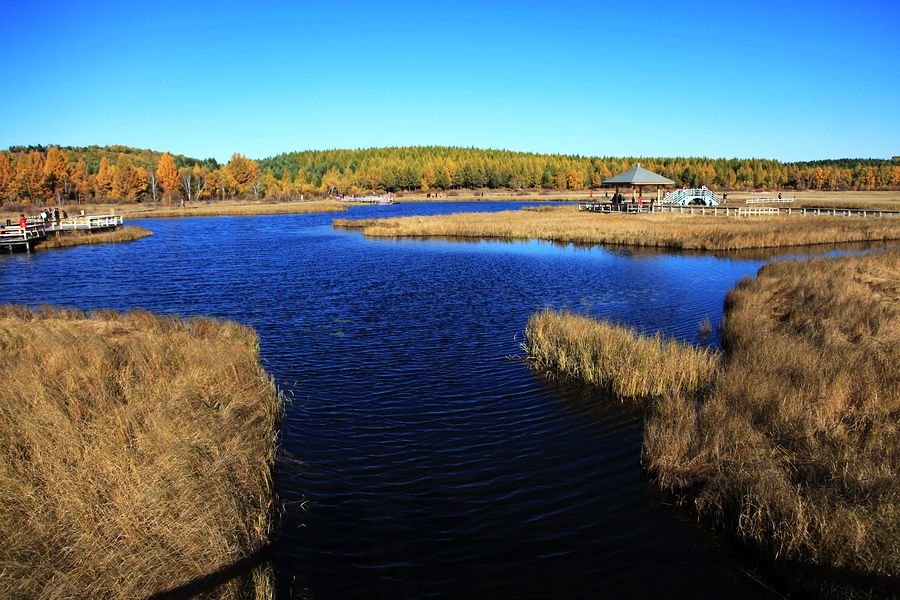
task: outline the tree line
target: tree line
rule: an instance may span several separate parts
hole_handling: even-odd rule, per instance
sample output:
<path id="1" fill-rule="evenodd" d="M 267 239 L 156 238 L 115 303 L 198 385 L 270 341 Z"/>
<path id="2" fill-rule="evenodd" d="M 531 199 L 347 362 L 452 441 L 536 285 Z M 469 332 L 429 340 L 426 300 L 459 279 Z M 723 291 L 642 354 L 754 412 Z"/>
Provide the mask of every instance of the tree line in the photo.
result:
<path id="1" fill-rule="evenodd" d="M 790 163 L 761 159 L 589 157 L 433 146 L 291 152 L 255 161 L 236 152 L 227 164 L 123 146 L 91 147 L 17 146 L 0 152 L 0 202 L 26 204 L 102 201 L 153 201 L 168 204 L 183 200 L 219 200 L 236 197 L 283 198 L 341 193 L 350 194 L 412 190 L 428 191 L 483 188 L 578 190 L 600 187 L 602 181 L 638 163 L 687 187 L 707 186 L 716 189 L 879 190 L 900 188 L 900 159 L 845 159 Z"/>

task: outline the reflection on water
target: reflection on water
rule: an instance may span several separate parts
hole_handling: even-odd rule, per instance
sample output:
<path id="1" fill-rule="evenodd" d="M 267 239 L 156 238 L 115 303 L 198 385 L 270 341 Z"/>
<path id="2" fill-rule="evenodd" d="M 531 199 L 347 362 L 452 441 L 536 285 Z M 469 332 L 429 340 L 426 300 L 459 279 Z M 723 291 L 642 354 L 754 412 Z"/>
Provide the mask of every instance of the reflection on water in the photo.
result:
<path id="1" fill-rule="evenodd" d="M 331 227 L 333 215 L 280 215 L 143 221 L 155 236 L 130 244 L 76 248 L 0 257 L 0 301 L 151 310 L 184 315 L 211 314 L 254 326 L 260 334 L 263 363 L 291 399 L 285 416 L 276 486 L 287 508 L 273 549 L 282 596 L 308 591 L 318 598 L 523 597 L 527 598 L 673 595 L 758 597 L 763 590 L 741 573 L 737 561 L 651 492 L 640 469 L 641 415 L 582 386 L 539 378 L 516 358 L 528 315 L 544 306 L 566 308 L 697 342 L 699 325 L 707 316 L 715 327 L 721 317 L 723 296 L 739 279 L 755 273 L 764 257 L 739 258 L 585 248 L 541 242 L 379 240 Z M 515 203 L 408 204 L 351 209 L 351 217 L 515 208 Z"/>

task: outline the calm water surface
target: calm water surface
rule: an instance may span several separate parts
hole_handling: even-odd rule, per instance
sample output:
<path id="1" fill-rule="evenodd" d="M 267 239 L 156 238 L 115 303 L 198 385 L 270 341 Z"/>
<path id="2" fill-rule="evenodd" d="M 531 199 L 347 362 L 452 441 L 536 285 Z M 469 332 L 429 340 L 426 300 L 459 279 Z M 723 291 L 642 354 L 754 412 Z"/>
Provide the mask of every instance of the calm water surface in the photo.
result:
<path id="1" fill-rule="evenodd" d="M 360 217 L 518 208 L 516 203 L 408 204 L 351 209 L 349 214 L 227 217 L 140 221 L 155 235 L 133 243 L 0 256 L 0 301 L 122 309 L 139 308 L 182 315 L 214 315 L 252 325 L 260 333 L 263 362 L 290 400 L 285 416 L 277 485 L 286 507 L 274 552 L 282 596 L 310 593 L 317 598 L 403 598 L 458 597 L 576 598 L 653 596 L 758 597 L 766 591 L 745 575 L 739 558 L 698 529 L 693 520 L 656 497 L 639 467 L 642 415 L 577 385 L 550 382 L 531 372 L 518 356 L 527 316 L 542 307 L 565 307 L 698 343 L 698 325 L 706 318 L 718 324 L 725 292 L 741 278 L 755 273 L 762 261 L 574 248 L 541 242 L 379 240 L 330 227 L 335 216 Z"/>

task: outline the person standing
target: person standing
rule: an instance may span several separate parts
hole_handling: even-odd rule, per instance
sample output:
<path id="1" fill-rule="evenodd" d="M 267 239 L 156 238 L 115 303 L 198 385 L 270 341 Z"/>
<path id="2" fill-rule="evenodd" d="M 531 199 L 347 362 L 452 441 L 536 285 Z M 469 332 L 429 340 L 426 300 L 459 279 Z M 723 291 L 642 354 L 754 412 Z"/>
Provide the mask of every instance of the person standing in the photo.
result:
<path id="1" fill-rule="evenodd" d="M 19 225 L 21 229 L 22 227 L 23 233 L 27 226 L 27 220 L 24 214 L 20 214 Z"/>

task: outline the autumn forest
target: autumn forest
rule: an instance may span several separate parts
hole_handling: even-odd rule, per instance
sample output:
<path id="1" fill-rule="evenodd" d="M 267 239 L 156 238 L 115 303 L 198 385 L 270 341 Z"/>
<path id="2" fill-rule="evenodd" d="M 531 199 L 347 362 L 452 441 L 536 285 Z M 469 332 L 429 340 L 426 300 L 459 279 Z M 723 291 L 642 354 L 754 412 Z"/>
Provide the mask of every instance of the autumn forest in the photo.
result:
<path id="1" fill-rule="evenodd" d="M 235 153 L 227 164 L 123 146 L 86 147 L 16 146 L 0 152 L 0 204 L 31 204 L 109 201 L 174 203 L 182 200 L 220 200 L 239 197 L 284 199 L 341 193 L 394 192 L 408 190 L 513 189 L 581 190 L 599 187 L 602 181 L 639 163 L 685 186 L 707 185 L 713 189 L 879 190 L 900 188 L 900 159 L 848 159 L 790 163 L 760 159 L 586 157 L 450 147 L 409 147 L 291 152 L 257 161 Z"/>

